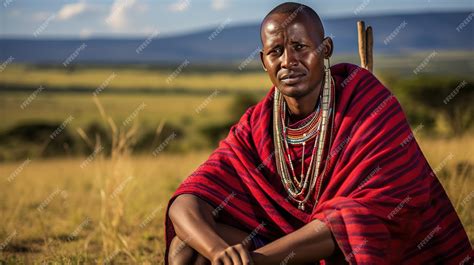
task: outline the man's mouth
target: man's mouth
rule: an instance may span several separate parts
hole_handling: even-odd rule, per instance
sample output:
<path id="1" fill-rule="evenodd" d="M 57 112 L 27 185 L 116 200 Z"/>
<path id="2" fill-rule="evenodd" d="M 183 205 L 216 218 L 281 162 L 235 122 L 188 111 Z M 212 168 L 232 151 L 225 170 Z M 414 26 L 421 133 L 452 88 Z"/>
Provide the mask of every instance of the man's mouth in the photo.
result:
<path id="1" fill-rule="evenodd" d="M 298 83 L 306 75 L 303 73 L 290 73 L 292 74 L 284 75 L 279 79 L 285 84 L 288 85 L 292 85 Z"/>

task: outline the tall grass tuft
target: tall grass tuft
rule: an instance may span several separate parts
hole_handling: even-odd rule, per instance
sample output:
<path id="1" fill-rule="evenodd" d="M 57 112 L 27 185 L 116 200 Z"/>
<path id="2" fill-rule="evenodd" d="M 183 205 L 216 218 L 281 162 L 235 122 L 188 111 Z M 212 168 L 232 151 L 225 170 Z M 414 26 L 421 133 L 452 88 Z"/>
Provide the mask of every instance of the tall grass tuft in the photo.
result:
<path id="1" fill-rule="evenodd" d="M 94 135 L 95 141 L 91 140 L 82 129 L 77 130 L 79 134 L 89 146 L 93 148 L 95 156 L 94 157 L 96 164 L 96 178 L 100 191 L 100 210 L 99 229 L 102 247 L 102 263 L 109 263 L 120 255 L 124 254 L 133 261 L 138 261 L 129 245 L 129 239 L 126 232 L 127 225 L 125 217 L 125 204 L 127 200 L 127 186 L 133 185 L 134 175 L 134 169 L 130 158 L 136 138 L 138 129 L 136 121 L 130 126 L 118 126 L 114 121 L 106 112 L 99 100 L 95 95 L 93 99 L 103 120 L 107 124 L 107 128 L 111 136 L 111 142 L 110 157 L 107 157 L 107 152 L 103 150 L 103 145 L 102 140 L 99 135 Z"/>

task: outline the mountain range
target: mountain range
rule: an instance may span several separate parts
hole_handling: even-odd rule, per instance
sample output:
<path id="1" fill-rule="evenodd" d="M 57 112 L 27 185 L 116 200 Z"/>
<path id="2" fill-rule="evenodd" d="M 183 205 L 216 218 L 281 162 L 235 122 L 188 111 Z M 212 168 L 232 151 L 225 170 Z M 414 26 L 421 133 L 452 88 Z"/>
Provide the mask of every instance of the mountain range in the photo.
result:
<path id="1" fill-rule="evenodd" d="M 110 38 L 68 39 L 0 38 L 0 56 L 3 61 L 12 56 L 16 62 L 37 63 L 140 63 L 158 64 L 163 63 L 198 62 L 202 63 L 223 62 L 240 62 L 258 57 L 258 51 L 261 46 L 259 32 L 259 23 L 230 26 L 225 24 L 216 27 L 180 35 L 163 37 L 159 35 L 133 39 Z M 357 31 L 356 22 L 361 19 L 374 28 L 374 54 L 399 54 L 430 50 L 464 50 L 473 51 L 474 43 L 474 22 L 467 21 L 471 12 L 446 12 L 444 13 L 428 13 L 385 15 L 378 15 L 359 17 L 329 18 L 323 20 L 327 36 L 332 36 L 335 47 L 334 54 L 357 54 Z"/>

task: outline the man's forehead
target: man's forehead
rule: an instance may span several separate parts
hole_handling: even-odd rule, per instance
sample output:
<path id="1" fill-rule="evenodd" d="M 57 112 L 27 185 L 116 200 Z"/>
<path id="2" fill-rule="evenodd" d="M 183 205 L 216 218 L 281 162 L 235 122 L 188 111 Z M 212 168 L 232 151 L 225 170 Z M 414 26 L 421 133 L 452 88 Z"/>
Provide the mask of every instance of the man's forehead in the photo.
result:
<path id="1" fill-rule="evenodd" d="M 319 25 L 314 23 L 313 19 L 306 15 L 302 12 L 298 14 L 284 14 L 280 13 L 271 15 L 265 18 L 265 19 L 262 23 L 261 30 L 261 34 L 265 35 L 270 34 L 272 35 L 280 33 L 284 30 L 288 29 L 304 31 L 310 32 L 311 31 L 316 31 L 321 32 L 321 29 L 319 29 Z"/>
<path id="2" fill-rule="evenodd" d="M 273 25 L 277 27 L 278 28 L 285 28 L 292 24 L 296 22 L 305 23 L 309 25 L 311 25 L 312 24 L 308 16 L 306 15 L 302 12 L 298 13 L 278 13 L 272 14 L 266 17 L 262 23 L 262 29 L 268 25 Z"/>
<path id="3" fill-rule="evenodd" d="M 295 19 L 288 23 L 282 24 L 280 20 L 270 20 L 262 25 L 262 33 L 261 31 L 263 45 L 271 43 L 283 37 L 285 32 L 289 38 L 294 39 L 307 39 L 305 38 L 313 39 L 318 37 L 315 31 L 315 27 L 312 23 L 308 23 L 308 19 Z"/>

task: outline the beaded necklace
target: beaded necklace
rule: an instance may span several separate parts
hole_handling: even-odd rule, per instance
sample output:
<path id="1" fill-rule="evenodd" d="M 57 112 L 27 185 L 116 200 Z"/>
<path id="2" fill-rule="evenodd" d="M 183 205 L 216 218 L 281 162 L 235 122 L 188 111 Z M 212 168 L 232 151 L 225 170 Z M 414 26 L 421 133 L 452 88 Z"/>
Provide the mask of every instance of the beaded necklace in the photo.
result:
<path id="1" fill-rule="evenodd" d="M 289 198 L 296 202 L 300 210 L 305 210 L 305 205 L 313 192 L 321 169 L 322 154 L 325 144 L 331 110 L 333 102 L 333 89 L 334 81 L 331 76 L 329 71 L 326 71 L 323 90 L 319 103 L 314 115 L 309 121 L 298 128 L 293 129 L 286 126 L 286 106 L 283 97 L 277 88 L 275 90 L 273 118 L 273 129 L 274 133 L 275 157 L 277 169 Z M 298 179 L 293 166 L 292 159 L 290 153 L 288 144 L 301 144 L 303 148 L 301 173 Z M 315 137 L 310 163 L 305 175 L 304 168 L 304 160 L 305 146 L 307 141 Z M 321 179 L 318 183 L 322 183 Z"/>
<path id="2" fill-rule="evenodd" d="M 304 172 L 305 150 L 306 142 L 309 141 L 318 135 L 321 114 L 320 109 L 320 101 L 318 101 L 318 105 L 316 111 L 310 114 L 310 119 L 308 121 L 304 122 L 302 126 L 295 128 L 288 127 L 287 125 L 289 122 L 286 118 L 286 104 L 284 100 L 282 100 L 281 115 L 283 127 L 283 136 L 285 140 L 284 143 L 284 151 L 285 155 L 288 159 L 288 163 L 290 166 L 291 171 L 293 180 L 296 184 L 298 188 L 301 188 L 302 182 L 305 176 Z M 303 148 L 301 162 L 301 171 L 299 179 L 298 178 L 293 165 L 294 160 L 291 156 L 289 145 L 302 145 Z M 313 150 L 311 156 L 314 157 L 315 146 L 313 146 Z M 309 174 L 309 169 L 306 173 Z"/>

